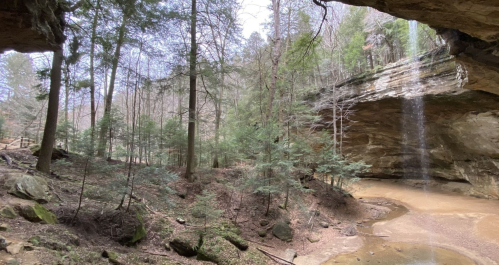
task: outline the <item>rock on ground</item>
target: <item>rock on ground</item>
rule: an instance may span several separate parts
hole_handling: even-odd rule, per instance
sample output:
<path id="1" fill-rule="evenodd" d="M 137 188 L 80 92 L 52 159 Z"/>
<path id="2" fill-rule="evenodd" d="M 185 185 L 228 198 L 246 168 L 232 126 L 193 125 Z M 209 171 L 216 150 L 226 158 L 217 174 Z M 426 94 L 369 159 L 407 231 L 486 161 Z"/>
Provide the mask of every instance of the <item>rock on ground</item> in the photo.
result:
<path id="1" fill-rule="evenodd" d="M 53 148 L 52 155 L 52 160 L 62 159 L 63 158 L 68 157 L 68 153 L 63 149 L 59 148 Z M 30 146 L 30 149 L 33 155 L 37 157 L 39 157 L 40 151 L 41 146 L 37 144 Z"/>
<path id="2" fill-rule="evenodd" d="M 247 250 L 249 246 L 247 241 L 240 236 L 232 232 L 229 232 L 225 234 L 223 238 L 231 243 L 239 249 L 245 251 L 243 250 Z"/>
<path id="3" fill-rule="evenodd" d="M 284 257 L 283 257 L 286 261 L 291 262 L 293 262 L 294 258 L 298 255 L 297 254 L 296 250 L 292 249 L 286 249 L 284 253 Z"/>
<path id="4" fill-rule="evenodd" d="M 20 198 L 25 199 L 32 200 L 36 201 L 40 203 L 47 203 L 51 197 L 47 183 L 43 178 L 35 176 L 19 174 L 8 174 L 5 179 L 5 188 L 9 189 L 9 193 Z"/>
<path id="5" fill-rule="evenodd" d="M 37 203 L 33 204 L 35 205 L 28 205 L 30 204 L 20 206 L 19 205 L 18 210 L 21 216 L 22 216 L 27 220 L 33 222 L 40 222 L 48 224 L 55 224 L 57 223 L 57 219 L 55 215 L 51 212 L 41 205 Z"/>
<path id="6" fill-rule="evenodd" d="M 282 240 L 288 242 L 292 240 L 293 236 L 293 231 L 290 227 L 289 225 L 284 222 L 279 222 L 275 224 L 272 230 L 273 235 Z"/>
<path id="7" fill-rule="evenodd" d="M 183 232 L 174 237 L 174 238 L 170 243 L 170 247 L 178 253 L 179 255 L 189 257 L 195 256 L 198 253 L 194 250 L 199 244 L 199 237 L 196 233 Z"/>
<path id="8" fill-rule="evenodd" d="M 236 247 L 226 240 L 220 237 L 210 238 L 205 240 L 202 245 L 199 249 L 198 254 L 198 259 L 203 260 L 214 262 L 220 265 L 224 265 L 235 264 L 239 258 L 238 251 Z"/>

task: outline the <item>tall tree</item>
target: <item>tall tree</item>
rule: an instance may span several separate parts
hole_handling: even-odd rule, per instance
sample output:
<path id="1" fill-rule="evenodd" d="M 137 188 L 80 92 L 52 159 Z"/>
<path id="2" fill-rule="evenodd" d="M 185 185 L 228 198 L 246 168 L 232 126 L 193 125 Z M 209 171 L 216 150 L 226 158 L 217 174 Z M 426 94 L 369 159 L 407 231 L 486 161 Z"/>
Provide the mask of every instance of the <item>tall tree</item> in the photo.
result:
<path id="1" fill-rule="evenodd" d="M 103 156 L 106 148 L 107 136 L 109 129 L 111 117 L 111 105 L 112 105 L 115 83 L 121 51 L 122 46 L 124 43 L 127 23 L 133 6 L 129 4 L 123 6 L 123 10 L 122 21 L 118 31 L 118 38 L 116 44 L 114 55 L 112 59 L 112 66 L 110 79 L 109 84 L 109 88 L 107 92 L 107 96 L 105 102 L 104 110 L 104 114 L 100 130 L 98 150 L 97 153 L 98 156 Z"/>
<path id="2" fill-rule="evenodd" d="M 61 82 L 63 55 L 62 47 L 55 51 L 53 55 L 52 68 L 50 74 L 50 88 L 46 122 L 38 161 L 36 165 L 36 169 L 42 172 L 49 174 L 50 172 L 50 166 L 56 131 L 59 107 L 59 98 Z"/>
<path id="3" fill-rule="evenodd" d="M 272 65 L 272 70 L 271 85 L 269 89 L 269 95 L 267 109 L 267 113 L 265 123 L 267 123 L 271 118 L 273 109 L 273 105 L 274 97 L 277 85 L 279 61 L 281 56 L 281 42 L 280 9 L 280 0 L 272 0 L 273 24 L 273 29 L 274 31 L 272 40 L 273 44 Z"/>
<path id="4" fill-rule="evenodd" d="M 197 16 L 196 5 L 196 0 L 192 0 L 191 5 L 191 42 L 189 70 L 189 110 L 188 133 L 188 139 L 187 162 L 185 176 L 188 181 L 193 182 L 194 180 L 195 158 L 195 137 L 196 129 L 195 131 L 196 117 L 196 82 L 197 78 L 196 67 L 197 54 L 196 31 Z"/>

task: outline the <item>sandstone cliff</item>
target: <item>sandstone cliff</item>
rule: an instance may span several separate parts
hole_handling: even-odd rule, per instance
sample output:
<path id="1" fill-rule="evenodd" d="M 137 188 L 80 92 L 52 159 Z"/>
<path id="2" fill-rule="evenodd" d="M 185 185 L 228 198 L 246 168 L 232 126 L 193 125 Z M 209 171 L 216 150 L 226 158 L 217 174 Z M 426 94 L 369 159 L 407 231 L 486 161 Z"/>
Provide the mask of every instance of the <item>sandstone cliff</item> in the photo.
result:
<path id="1" fill-rule="evenodd" d="M 343 100 L 353 100 L 357 101 L 350 125 L 346 133 L 343 152 L 355 160 L 361 159 L 373 165 L 371 171 L 363 177 L 394 178 L 417 178 L 420 169 L 412 161 L 417 161 L 422 151 L 429 157 L 428 173 L 432 179 L 470 183 L 472 187 L 467 193 L 478 196 L 499 198 L 499 96 L 485 92 L 463 89 L 462 85 L 466 80 L 465 73 L 452 57 L 441 51 L 421 55 L 416 63 L 406 59 L 389 65 L 375 73 L 354 77 L 338 85 L 337 90 Z M 423 95 L 425 122 L 426 150 L 422 150 L 413 140 L 406 147 L 402 144 L 404 136 L 403 123 L 404 115 L 403 106 L 407 100 L 419 95 Z M 332 110 L 321 110 L 325 112 Z"/>

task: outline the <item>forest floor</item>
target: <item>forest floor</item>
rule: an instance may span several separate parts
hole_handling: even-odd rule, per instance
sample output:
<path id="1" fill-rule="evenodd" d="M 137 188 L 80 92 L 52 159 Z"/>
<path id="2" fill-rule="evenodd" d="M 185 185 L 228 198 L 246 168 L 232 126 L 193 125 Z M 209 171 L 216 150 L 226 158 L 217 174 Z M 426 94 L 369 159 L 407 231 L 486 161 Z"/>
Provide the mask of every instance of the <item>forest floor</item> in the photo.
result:
<path id="1" fill-rule="evenodd" d="M 362 223 L 385 216 L 390 210 L 382 200 L 364 203 L 342 192 L 333 191 L 322 181 L 314 179 L 307 180 L 309 192 L 295 192 L 291 194 L 288 209 L 278 207 L 284 202 L 283 196 L 272 196 L 269 214 L 265 216 L 268 196 L 235 188 L 241 183 L 243 175 L 240 168 L 218 169 L 199 169 L 196 174 L 197 182 L 189 183 L 181 177 L 168 183 L 169 192 L 152 176 L 148 179 L 136 181 L 132 198 L 126 196 L 123 210 L 117 211 L 124 179 L 119 177 L 100 174 L 90 174 L 86 180 L 82 204 L 77 219 L 73 218 L 78 205 L 86 159 L 72 154 L 65 163 L 53 162 L 50 176 L 37 172 L 34 168 L 37 158 L 31 155 L 30 149 L 0 150 L 0 155 L 9 155 L 13 161 L 11 166 L 1 159 L 0 166 L 0 208 L 9 205 L 17 207 L 26 201 L 10 195 L 2 180 L 6 175 L 19 173 L 40 176 L 46 180 L 52 196 L 48 203 L 42 204 L 57 216 L 58 224 L 44 224 L 30 222 L 19 216 L 12 219 L 0 217 L 0 224 L 8 226 L 7 231 L 1 231 L 0 236 L 22 247 L 18 253 L 13 255 L 0 250 L 0 264 L 7 264 L 8 260 L 14 258 L 21 264 L 108 264 L 112 262 L 119 264 L 214 264 L 209 262 L 184 257 L 169 249 L 168 243 L 181 232 L 204 230 L 203 221 L 192 216 L 191 210 L 202 190 L 216 194 L 216 207 L 223 212 L 217 220 L 210 222 L 207 229 L 223 230 L 227 227 L 236 227 L 240 232 L 240 236 L 249 242 L 249 250 L 238 252 L 238 261 L 225 264 L 271 264 L 286 263 L 262 254 L 257 248 L 261 249 L 279 257 L 284 257 L 285 249 L 294 249 L 301 256 L 316 251 L 325 243 L 341 238 L 350 238 L 357 249 L 362 244 L 362 240 L 356 240 L 357 229 Z M 287 222 L 293 231 L 293 241 L 285 242 L 272 235 L 273 225 L 281 221 Z M 133 233 L 138 224 L 138 212 L 146 229 L 146 236 L 134 244 L 123 244 Z M 104 251 L 116 252 L 119 257 L 116 261 L 102 257 Z M 126 163 L 113 161 L 118 171 L 126 172 Z M 181 176 L 184 168 L 167 168 Z M 104 165 L 110 163 L 103 160 L 94 163 Z M 33 238 L 44 243 L 34 245 Z M 184 219 L 185 224 L 177 223 L 178 218 Z M 125 210 L 130 201 L 130 212 Z M 338 252 L 350 251 L 345 247 Z M 328 229 L 320 225 L 329 224 Z"/>

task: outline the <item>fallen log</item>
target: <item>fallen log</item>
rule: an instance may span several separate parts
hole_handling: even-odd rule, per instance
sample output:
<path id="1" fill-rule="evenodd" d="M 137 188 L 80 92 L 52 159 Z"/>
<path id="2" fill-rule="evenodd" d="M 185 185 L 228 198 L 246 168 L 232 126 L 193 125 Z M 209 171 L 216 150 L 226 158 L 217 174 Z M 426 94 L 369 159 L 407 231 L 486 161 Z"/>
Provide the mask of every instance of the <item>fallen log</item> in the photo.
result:
<path id="1" fill-rule="evenodd" d="M 2 153 L 1 158 L 5 160 L 10 167 L 12 165 L 12 161 L 11 157 L 5 154 L 3 154 Z"/>
<path id="2" fill-rule="evenodd" d="M 283 258 L 270 253 L 266 251 L 259 248 L 256 249 L 260 251 L 263 253 L 268 256 L 282 261 L 288 263 L 286 264 L 296 265 L 295 263 L 288 261 L 287 260 Z"/>

